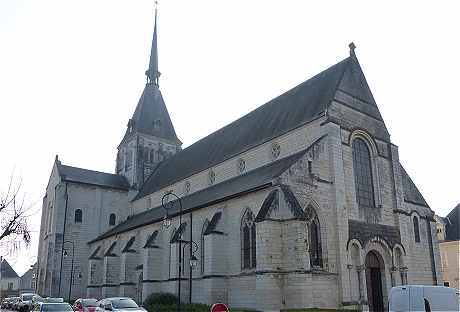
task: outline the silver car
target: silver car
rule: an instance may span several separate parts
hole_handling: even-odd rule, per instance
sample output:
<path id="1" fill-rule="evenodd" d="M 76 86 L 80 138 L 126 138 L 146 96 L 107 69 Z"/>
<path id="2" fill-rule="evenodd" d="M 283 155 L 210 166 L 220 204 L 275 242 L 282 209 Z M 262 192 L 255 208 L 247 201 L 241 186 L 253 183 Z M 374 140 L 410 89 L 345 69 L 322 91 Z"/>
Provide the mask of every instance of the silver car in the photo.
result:
<path id="1" fill-rule="evenodd" d="M 111 298 L 108 298 L 100 300 L 98 305 L 97 312 L 144 312 L 147 311 L 143 308 L 138 306 L 134 300 L 130 298 L 126 297 L 115 297 Z"/>

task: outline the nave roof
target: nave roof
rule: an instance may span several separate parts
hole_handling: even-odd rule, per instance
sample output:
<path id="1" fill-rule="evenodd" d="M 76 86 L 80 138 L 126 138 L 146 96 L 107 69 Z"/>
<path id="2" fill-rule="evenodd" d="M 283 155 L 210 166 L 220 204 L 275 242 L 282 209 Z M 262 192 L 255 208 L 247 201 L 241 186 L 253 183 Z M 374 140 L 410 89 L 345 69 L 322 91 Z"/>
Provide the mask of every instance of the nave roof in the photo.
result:
<path id="1" fill-rule="evenodd" d="M 195 143 L 159 164 L 155 170 L 143 185 L 134 200 L 139 199 L 187 177 L 211 167 L 247 150 L 288 132 L 324 114 L 334 95 L 339 84 L 346 73 L 346 68 L 359 66 L 355 57 L 349 57 L 313 77 L 226 126 Z"/>
<path id="2" fill-rule="evenodd" d="M 272 185 L 272 181 L 279 176 L 304 155 L 308 149 L 305 149 L 292 155 L 258 168 L 241 175 L 196 192 L 182 198 L 183 213 L 218 203 L 251 192 L 268 187 Z M 165 210 L 161 205 L 143 212 L 142 212 L 131 217 L 95 239 L 88 243 L 93 243 L 118 234 L 160 221 L 165 217 Z M 179 207 L 176 202 L 168 213 L 169 216 L 173 217 L 179 213 Z"/>
<path id="3" fill-rule="evenodd" d="M 124 190 L 129 190 L 129 184 L 125 177 L 120 175 L 107 173 L 96 171 L 75 167 L 63 165 L 58 160 L 57 165 L 59 174 L 64 181 L 78 183 L 93 185 L 112 188 Z"/>

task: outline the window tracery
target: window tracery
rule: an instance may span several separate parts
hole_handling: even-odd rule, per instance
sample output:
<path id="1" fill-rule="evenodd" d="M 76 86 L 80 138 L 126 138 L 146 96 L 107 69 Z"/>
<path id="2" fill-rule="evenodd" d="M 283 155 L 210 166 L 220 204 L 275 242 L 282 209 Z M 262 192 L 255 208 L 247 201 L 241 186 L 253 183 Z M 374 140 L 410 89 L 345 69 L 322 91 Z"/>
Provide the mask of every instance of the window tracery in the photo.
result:
<path id="1" fill-rule="evenodd" d="M 364 140 L 360 138 L 357 138 L 353 140 L 352 148 L 353 152 L 353 166 L 355 182 L 356 197 L 358 204 L 359 208 L 375 208 L 374 189 L 372 171 L 371 154 L 369 149 L 367 145 Z"/>
<path id="2" fill-rule="evenodd" d="M 308 234 L 309 238 L 308 243 L 309 243 L 310 263 L 312 267 L 322 267 L 323 265 L 322 253 L 322 249 L 320 225 L 319 219 L 313 207 L 310 204 L 305 211 L 307 220 Z"/>
<path id="3" fill-rule="evenodd" d="M 247 209 L 243 217 L 241 227 L 241 234 L 242 242 L 241 246 L 242 250 L 242 269 L 252 269 L 256 267 L 256 225 L 254 221 L 254 216 L 251 211 Z"/>
<path id="4" fill-rule="evenodd" d="M 276 142 L 274 142 L 271 147 L 271 155 L 273 159 L 277 159 L 279 157 L 281 149 L 280 144 Z"/>

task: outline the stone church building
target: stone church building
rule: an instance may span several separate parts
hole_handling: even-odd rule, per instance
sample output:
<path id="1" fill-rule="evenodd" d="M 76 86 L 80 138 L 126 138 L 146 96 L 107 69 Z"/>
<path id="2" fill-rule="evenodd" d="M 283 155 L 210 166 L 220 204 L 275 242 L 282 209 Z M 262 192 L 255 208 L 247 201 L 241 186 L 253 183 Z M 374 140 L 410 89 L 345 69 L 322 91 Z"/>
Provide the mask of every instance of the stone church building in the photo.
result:
<path id="1" fill-rule="evenodd" d="M 351 44 L 348 57 L 228 125 L 184 149 L 175 131 L 160 90 L 157 51 L 157 32 L 155 27 L 146 85 L 118 147 L 115 174 L 98 172 L 65 165 L 56 157 L 44 198 L 40 232 L 38 292 L 45 296 L 97 297 L 130 296 L 140 302 L 153 292 L 177 292 L 181 282 L 181 300 L 208 303 L 222 301 L 233 307 L 255 308 L 265 311 L 278 311 L 285 308 L 319 307 L 324 308 L 359 308 L 382 311 L 386 308 L 390 287 L 403 284 L 441 284 L 439 249 L 433 212 L 405 170 L 372 94 Z M 190 258 L 198 258 L 198 265 L 191 269 Z"/>

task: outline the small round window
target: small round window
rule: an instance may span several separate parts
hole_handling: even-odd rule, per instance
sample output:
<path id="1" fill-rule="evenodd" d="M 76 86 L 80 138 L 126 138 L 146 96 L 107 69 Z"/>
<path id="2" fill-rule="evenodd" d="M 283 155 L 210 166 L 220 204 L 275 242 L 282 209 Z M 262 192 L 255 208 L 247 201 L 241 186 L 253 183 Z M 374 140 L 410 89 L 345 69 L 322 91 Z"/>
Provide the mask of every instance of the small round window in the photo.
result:
<path id="1" fill-rule="evenodd" d="M 191 187 L 191 183 L 188 181 L 187 180 L 184 184 L 184 194 L 188 194 L 190 191 Z"/>
<path id="2" fill-rule="evenodd" d="M 278 158 L 280 154 L 281 148 L 279 144 L 280 143 L 274 142 L 271 147 L 271 155 L 273 159 L 277 159 Z"/>
<path id="3" fill-rule="evenodd" d="M 208 174 L 208 181 L 210 185 L 214 184 L 215 180 L 215 172 L 212 170 L 210 170 Z"/>
<path id="4" fill-rule="evenodd" d="M 245 160 L 241 158 L 237 160 L 237 169 L 238 173 L 243 173 L 245 171 L 246 167 Z"/>

